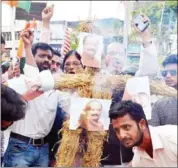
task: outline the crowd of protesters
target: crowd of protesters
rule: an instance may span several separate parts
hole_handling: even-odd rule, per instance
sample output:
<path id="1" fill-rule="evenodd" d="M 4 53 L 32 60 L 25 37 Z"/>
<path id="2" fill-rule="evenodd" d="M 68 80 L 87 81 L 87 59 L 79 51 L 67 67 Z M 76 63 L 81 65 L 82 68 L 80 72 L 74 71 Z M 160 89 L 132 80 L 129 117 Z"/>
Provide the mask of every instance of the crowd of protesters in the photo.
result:
<path id="1" fill-rule="evenodd" d="M 9 61 L 1 64 L 2 70 L 1 97 L 1 164 L 5 167 L 29 166 L 30 167 L 53 167 L 55 164 L 55 155 L 60 144 L 58 142 L 62 137 L 58 133 L 67 117 L 69 101 L 71 95 L 77 94 L 75 90 L 71 92 L 65 92 L 51 89 L 44 92 L 38 91 L 36 93 L 35 98 L 29 99 L 30 91 L 25 94 L 21 94 L 21 87 L 14 85 L 18 78 L 33 78 L 46 70 L 50 70 L 52 74 L 62 73 L 67 74 L 74 74 L 82 72 L 86 67 L 83 63 L 82 56 L 75 50 L 69 51 L 63 58 L 60 52 L 53 49 L 50 45 L 50 21 L 54 12 L 54 6 L 48 6 L 42 12 L 42 26 L 39 42 L 33 44 L 33 32 L 30 30 L 25 30 L 21 33 L 21 37 L 24 43 L 24 48 L 26 56 L 26 63 L 24 69 L 24 74 L 21 73 L 19 62 L 14 65 Z M 110 117 L 111 123 L 109 127 L 109 136 L 108 141 L 104 143 L 103 150 L 103 154 L 101 162 L 102 166 L 109 165 L 118 165 L 122 166 L 126 165 L 134 167 L 177 167 L 177 97 L 163 97 L 156 101 L 152 106 L 152 116 L 150 121 L 146 119 L 142 106 L 131 101 L 122 101 L 124 90 L 113 91 L 112 102 L 108 116 Z M 165 82 L 168 86 L 174 88 L 177 93 L 177 54 L 171 54 L 166 57 L 159 67 L 157 51 L 148 28 L 143 33 L 134 25 L 135 30 L 142 41 L 142 45 L 139 64 L 138 68 L 130 67 L 124 67 L 124 57 L 120 54 L 120 44 L 116 42 L 109 44 L 100 71 L 103 74 L 126 75 L 130 75 L 140 77 L 147 76 L 152 80 L 158 77 Z M 8 145 L 5 152 L 4 149 L 3 130 L 10 129 L 10 135 Z M 1 35 L 1 56 L 5 51 L 5 41 Z M 143 16 L 143 20 L 149 21 L 148 16 Z"/>

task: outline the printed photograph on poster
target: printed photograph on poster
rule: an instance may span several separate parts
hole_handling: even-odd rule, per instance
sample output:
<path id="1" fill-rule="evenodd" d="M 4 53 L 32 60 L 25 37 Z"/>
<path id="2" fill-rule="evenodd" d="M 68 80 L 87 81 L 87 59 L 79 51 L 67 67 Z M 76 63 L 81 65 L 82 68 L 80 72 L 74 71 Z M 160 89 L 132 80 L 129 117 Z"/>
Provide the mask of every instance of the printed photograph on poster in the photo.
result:
<path id="1" fill-rule="evenodd" d="M 73 97 L 72 96 L 69 110 L 70 114 L 70 124 L 69 128 L 72 130 L 75 130 L 80 127 L 84 128 L 89 131 L 101 131 L 108 130 L 109 128 L 110 121 L 109 116 L 109 111 L 111 103 L 111 100 L 100 99 L 96 99 L 82 98 Z"/>
<path id="2" fill-rule="evenodd" d="M 132 101 L 137 103 L 141 105 L 142 106 L 145 113 L 146 117 L 148 120 L 151 119 L 151 99 L 150 92 L 149 79 L 146 75 L 145 77 L 134 77 L 130 79 L 127 81 L 123 97 L 123 100 L 132 100 Z"/>
<path id="3" fill-rule="evenodd" d="M 100 68 L 101 66 L 101 58 L 103 50 L 103 37 L 98 35 L 86 33 L 80 33 L 79 36 L 79 46 L 77 50 L 81 55 L 82 57 L 82 61 L 83 65 L 90 67 Z"/>

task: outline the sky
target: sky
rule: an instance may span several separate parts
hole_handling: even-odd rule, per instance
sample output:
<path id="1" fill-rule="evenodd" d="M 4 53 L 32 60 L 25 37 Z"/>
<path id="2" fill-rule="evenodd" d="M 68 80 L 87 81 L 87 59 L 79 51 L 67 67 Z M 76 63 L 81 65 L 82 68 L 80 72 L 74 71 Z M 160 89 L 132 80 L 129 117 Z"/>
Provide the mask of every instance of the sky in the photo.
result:
<path id="1" fill-rule="evenodd" d="M 48 5 L 53 4 L 55 5 L 54 14 L 52 18 L 52 21 L 61 20 L 75 21 L 78 20 L 88 19 L 89 15 L 89 7 L 90 1 L 48 1 L 47 3 Z M 104 2 L 98 1 L 92 1 L 92 6 L 91 10 L 92 15 L 92 19 L 97 18 L 97 19 L 104 18 L 108 18 L 112 17 L 124 20 L 125 14 L 125 12 L 124 5 L 118 1 L 102 1 Z M 2 26 L 10 26 L 11 24 L 11 19 L 12 14 L 9 6 L 5 4 L 2 4 Z"/>

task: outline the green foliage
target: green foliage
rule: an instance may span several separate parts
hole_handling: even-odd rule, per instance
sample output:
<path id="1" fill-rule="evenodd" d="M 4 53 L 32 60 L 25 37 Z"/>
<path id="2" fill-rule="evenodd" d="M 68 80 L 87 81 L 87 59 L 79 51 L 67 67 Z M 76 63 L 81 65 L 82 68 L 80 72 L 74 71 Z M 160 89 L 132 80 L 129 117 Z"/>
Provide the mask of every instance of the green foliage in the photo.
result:
<path id="1" fill-rule="evenodd" d="M 78 36 L 78 33 L 76 32 L 72 32 L 71 35 L 71 48 L 72 50 L 76 50 L 78 48 L 79 44 L 79 40 L 77 36 Z"/>
<path id="2" fill-rule="evenodd" d="M 137 14 L 142 13 L 146 14 L 150 19 L 151 21 L 152 27 L 151 31 L 153 34 L 154 35 L 158 34 L 160 27 L 161 18 L 162 12 L 163 7 L 164 7 L 164 11 L 162 23 L 166 25 L 168 25 L 170 22 L 171 21 L 175 22 L 177 18 L 177 1 L 160 1 L 154 2 L 149 1 L 149 2 L 142 3 L 144 2 L 138 2 L 136 8 L 137 8 L 132 14 L 132 15 L 134 18 Z M 165 7 L 164 5 L 165 2 Z"/>
<path id="3" fill-rule="evenodd" d="M 141 1 L 136 3 L 135 8 L 132 13 L 132 17 L 135 17 L 137 14 L 142 13 L 148 16 L 149 17 L 151 22 L 150 31 L 152 35 L 152 37 L 156 38 L 157 48 L 158 46 L 158 52 L 161 54 L 163 54 L 162 48 L 163 44 L 164 44 L 168 45 L 171 33 L 172 34 L 177 34 L 177 6 L 177 1 L 170 1 L 166 0 L 168 1 Z M 131 39 L 137 38 L 134 31 L 132 31 L 130 38 Z M 167 51 L 167 47 L 165 47 L 166 53 Z M 162 14 L 163 11 L 163 16 Z M 162 18 L 162 23 L 161 21 Z"/>

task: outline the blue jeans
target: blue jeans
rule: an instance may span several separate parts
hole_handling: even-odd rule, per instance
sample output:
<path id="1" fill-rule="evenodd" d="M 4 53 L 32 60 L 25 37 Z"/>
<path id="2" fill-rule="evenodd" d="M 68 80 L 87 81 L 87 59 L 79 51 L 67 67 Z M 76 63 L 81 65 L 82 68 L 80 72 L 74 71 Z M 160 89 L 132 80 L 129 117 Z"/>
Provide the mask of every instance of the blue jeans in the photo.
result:
<path id="1" fill-rule="evenodd" d="M 4 156 L 4 167 L 43 167 L 48 167 L 49 157 L 48 159 L 49 151 L 48 144 L 45 144 L 41 146 L 33 146 L 32 144 L 24 142 L 23 141 L 12 138 L 10 138 L 8 146 Z"/>

